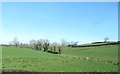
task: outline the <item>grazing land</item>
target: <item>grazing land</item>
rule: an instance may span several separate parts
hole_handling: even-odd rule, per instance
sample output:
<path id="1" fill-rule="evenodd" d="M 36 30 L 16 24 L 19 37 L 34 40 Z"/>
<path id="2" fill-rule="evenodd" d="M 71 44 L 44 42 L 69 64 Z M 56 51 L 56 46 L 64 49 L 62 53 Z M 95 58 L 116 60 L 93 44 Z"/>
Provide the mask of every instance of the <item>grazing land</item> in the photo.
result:
<path id="1" fill-rule="evenodd" d="M 63 54 L 62 55 L 58 54 L 47 53 L 47 52 L 38 51 L 28 48 L 11 47 L 3 47 L 2 50 L 2 69 L 5 70 L 21 70 L 26 71 L 43 72 L 95 72 L 117 72 L 118 70 L 118 65 L 115 63 L 118 63 L 118 46 L 116 45 L 107 45 L 109 46 L 104 46 L 86 47 L 77 47 L 73 48 L 67 47 L 63 50 Z"/>

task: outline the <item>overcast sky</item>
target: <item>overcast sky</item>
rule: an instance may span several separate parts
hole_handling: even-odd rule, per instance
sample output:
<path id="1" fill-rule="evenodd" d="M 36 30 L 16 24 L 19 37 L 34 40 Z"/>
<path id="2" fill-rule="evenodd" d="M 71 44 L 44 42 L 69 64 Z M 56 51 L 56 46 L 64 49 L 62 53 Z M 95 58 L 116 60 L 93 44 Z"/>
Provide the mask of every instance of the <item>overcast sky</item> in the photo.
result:
<path id="1" fill-rule="evenodd" d="M 46 39 L 46 38 L 53 42 L 53 41 L 57 41 L 58 43 L 61 39 L 65 39 L 68 41 L 77 41 L 80 43 L 86 43 L 94 41 L 103 41 L 104 39 L 104 37 L 109 37 L 110 41 L 113 41 L 118 39 L 118 7 L 117 2 L 20 2 L 22 3 L 18 2 L 9 3 L 5 2 L 7 3 L 2 3 L 2 41 L 3 43 L 7 43 L 13 40 L 14 37 L 18 37 L 19 41 L 25 43 L 32 39 L 42 39 L 40 38 Z"/>

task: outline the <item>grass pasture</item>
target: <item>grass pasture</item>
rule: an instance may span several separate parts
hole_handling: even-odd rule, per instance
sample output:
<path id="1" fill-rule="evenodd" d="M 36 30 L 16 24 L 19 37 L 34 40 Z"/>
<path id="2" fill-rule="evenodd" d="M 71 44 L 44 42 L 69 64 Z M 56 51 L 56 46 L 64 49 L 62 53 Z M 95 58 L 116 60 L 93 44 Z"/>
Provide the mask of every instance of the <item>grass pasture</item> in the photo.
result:
<path id="1" fill-rule="evenodd" d="M 38 51 L 27 48 L 23 48 L 9 47 L 3 47 L 2 50 L 2 69 L 20 70 L 28 71 L 43 72 L 95 72 L 93 71 L 100 72 L 117 72 L 118 70 L 118 65 L 114 65 L 115 62 L 118 62 L 118 46 L 116 45 L 112 46 L 106 46 L 94 47 L 90 47 L 72 48 L 65 48 L 64 51 L 63 55 L 47 53 L 47 52 Z"/>

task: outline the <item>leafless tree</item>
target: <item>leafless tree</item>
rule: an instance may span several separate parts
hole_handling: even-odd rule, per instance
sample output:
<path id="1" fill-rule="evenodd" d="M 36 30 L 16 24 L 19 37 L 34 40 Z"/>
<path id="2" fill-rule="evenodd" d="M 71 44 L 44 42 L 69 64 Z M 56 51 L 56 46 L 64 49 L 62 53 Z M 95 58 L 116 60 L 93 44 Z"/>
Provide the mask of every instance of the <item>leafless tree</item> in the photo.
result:
<path id="1" fill-rule="evenodd" d="M 68 44 L 67 40 L 63 39 L 61 39 L 61 46 L 67 46 Z"/>
<path id="2" fill-rule="evenodd" d="M 33 39 L 29 41 L 29 46 L 33 49 L 35 49 L 36 40 Z"/>
<path id="3" fill-rule="evenodd" d="M 52 48 L 55 53 L 57 51 L 58 43 L 57 42 L 53 42 L 51 45 Z"/>
<path id="4" fill-rule="evenodd" d="M 107 42 L 109 39 L 109 37 L 105 37 L 104 40 L 104 42 Z"/>
<path id="5" fill-rule="evenodd" d="M 42 50 L 43 44 L 44 44 L 44 40 L 42 39 L 38 40 L 37 39 L 38 50 Z"/>
<path id="6" fill-rule="evenodd" d="M 14 37 L 13 42 L 13 44 L 17 47 L 19 44 L 18 37 Z"/>
<path id="7" fill-rule="evenodd" d="M 43 42 L 43 46 L 44 50 L 42 51 L 45 51 L 43 52 L 48 51 L 49 46 L 50 42 L 48 39 L 44 39 Z"/>

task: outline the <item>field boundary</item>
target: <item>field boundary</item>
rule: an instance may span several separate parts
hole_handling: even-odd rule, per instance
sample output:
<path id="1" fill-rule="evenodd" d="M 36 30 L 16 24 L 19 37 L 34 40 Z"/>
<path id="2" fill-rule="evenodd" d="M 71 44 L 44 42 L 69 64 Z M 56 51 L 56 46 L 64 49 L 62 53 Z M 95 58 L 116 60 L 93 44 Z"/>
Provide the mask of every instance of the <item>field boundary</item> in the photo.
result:
<path id="1" fill-rule="evenodd" d="M 88 61 L 101 63 L 107 63 L 115 65 L 120 65 L 120 63 L 119 62 L 115 62 L 110 60 L 105 60 L 103 61 L 97 58 L 86 57 L 74 56 L 62 55 L 61 56 L 63 57 L 72 59 L 76 59 Z"/>

